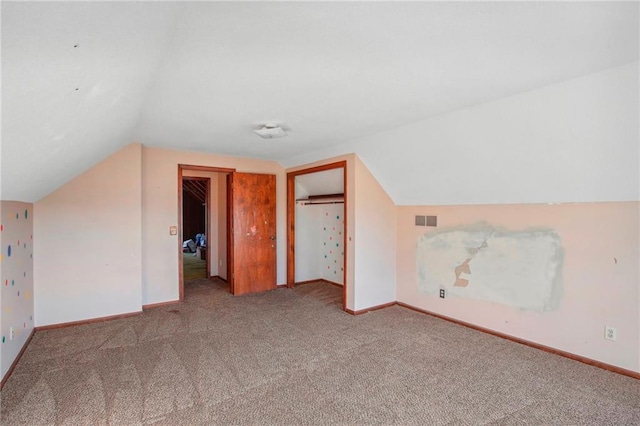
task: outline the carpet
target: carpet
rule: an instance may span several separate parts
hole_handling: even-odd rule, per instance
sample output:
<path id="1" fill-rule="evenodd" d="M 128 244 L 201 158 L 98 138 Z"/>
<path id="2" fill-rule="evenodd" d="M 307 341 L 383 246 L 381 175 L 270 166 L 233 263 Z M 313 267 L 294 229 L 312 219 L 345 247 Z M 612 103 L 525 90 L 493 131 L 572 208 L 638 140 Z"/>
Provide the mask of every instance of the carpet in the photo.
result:
<path id="1" fill-rule="evenodd" d="M 203 278 L 207 278 L 206 275 L 206 261 L 201 259 L 201 258 L 193 255 L 196 253 L 183 253 L 183 265 L 184 279 L 185 281 Z"/>
<path id="2" fill-rule="evenodd" d="M 37 332 L 1 393 L 2 426 L 23 424 L 204 425 L 393 425 L 640 425 L 640 381 L 495 337 L 397 306 L 354 317 L 341 311 L 341 289 L 323 282 L 234 298 L 222 281 L 199 280 L 186 283 L 184 303 L 150 309 L 134 317 L 100 323 Z"/>

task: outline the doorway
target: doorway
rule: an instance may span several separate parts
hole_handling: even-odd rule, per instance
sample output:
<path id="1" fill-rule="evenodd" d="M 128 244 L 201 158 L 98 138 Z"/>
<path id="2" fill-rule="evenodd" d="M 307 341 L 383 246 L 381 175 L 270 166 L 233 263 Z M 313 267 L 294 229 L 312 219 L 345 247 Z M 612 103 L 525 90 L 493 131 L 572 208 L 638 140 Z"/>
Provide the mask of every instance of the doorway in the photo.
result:
<path id="1" fill-rule="evenodd" d="M 183 240 L 182 244 L 183 260 L 183 275 L 185 280 L 204 279 L 209 277 L 210 261 L 208 254 L 208 249 L 210 242 L 210 211 L 211 205 L 210 201 L 211 179 L 206 177 L 184 177 L 182 187 L 182 230 Z"/>
<path id="2" fill-rule="evenodd" d="M 178 169 L 178 192 L 179 198 L 178 202 L 179 220 L 180 227 L 179 232 L 179 299 L 184 301 L 184 290 L 185 276 L 185 258 L 189 256 L 183 253 L 183 242 L 195 236 L 193 228 L 186 229 L 185 222 L 184 196 L 182 190 L 186 182 L 208 182 L 208 189 L 205 199 L 206 207 L 206 217 L 205 246 L 196 251 L 196 257 L 205 258 L 206 266 L 205 279 L 218 278 L 225 282 L 228 275 L 227 242 L 228 229 L 227 220 L 227 196 L 226 191 L 227 181 L 226 176 L 236 170 L 233 169 L 179 164 Z"/>
<path id="3" fill-rule="evenodd" d="M 208 199 L 209 210 L 207 218 L 208 224 L 206 254 L 208 265 L 207 279 L 217 278 L 228 283 L 232 294 L 237 295 L 262 291 L 276 288 L 276 204 L 275 175 L 244 173 L 239 173 L 232 169 L 203 166 L 184 165 L 180 164 L 178 168 L 178 217 L 180 241 L 179 250 L 179 299 L 184 300 L 185 277 L 182 247 L 186 231 L 183 226 L 183 195 L 182 188 L 185 182 L 194 178 L 210 180 L 210 189 Z"/>
<path id="4" fill-rule="evenodd" d="M 347 243 L 346 197 L 347 191 L 347 166 L 346 161 L 334 163 L 288 173 L 287 178 L 287 287 L 291 288 L 298 284 L 310 281 L 322 281 L 342 287 L 342 308 L 346 311 Z"/>

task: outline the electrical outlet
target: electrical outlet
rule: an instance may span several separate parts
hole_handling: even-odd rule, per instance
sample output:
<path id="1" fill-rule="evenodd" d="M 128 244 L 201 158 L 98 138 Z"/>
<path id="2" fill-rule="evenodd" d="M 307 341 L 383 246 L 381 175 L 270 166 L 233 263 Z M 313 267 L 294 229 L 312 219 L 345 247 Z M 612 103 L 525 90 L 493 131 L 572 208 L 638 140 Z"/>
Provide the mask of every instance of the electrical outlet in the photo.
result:
<path id="1" fill-rule="evenodd" d="M 9 340 L 13 340 L 14 336 L 14 329 L 15 328 L 11 327 L 10 328 Z"/>
<path id="2" fill-rule="evenodd" d="M 440 289 L 439 292 L 439 297 L 444 299 L 445 297 L 445 289 Z"/>
<path id="3" fill-rule="evenodd" d="M 605 326 L 605 339 L 613 341 L 617 340 L 616 339 L 616 328 L 608 326 Z"/>

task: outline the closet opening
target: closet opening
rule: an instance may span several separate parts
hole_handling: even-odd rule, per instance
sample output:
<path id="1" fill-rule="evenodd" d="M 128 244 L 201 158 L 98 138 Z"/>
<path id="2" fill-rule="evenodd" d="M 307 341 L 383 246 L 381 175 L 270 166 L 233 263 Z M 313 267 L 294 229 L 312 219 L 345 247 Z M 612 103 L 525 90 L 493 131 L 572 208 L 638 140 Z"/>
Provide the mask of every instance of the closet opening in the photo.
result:
<path id="1" fill-rule="evenodd" d="M 287 272 L 287 287 L 291 288 L 297 285 L 319 281 L 342 287 L 342 309 L 346 310 L 346 233 L 347 229 L 346 212 L 346 161 L 287 173 L 287 239 L 288 243 Z"/>

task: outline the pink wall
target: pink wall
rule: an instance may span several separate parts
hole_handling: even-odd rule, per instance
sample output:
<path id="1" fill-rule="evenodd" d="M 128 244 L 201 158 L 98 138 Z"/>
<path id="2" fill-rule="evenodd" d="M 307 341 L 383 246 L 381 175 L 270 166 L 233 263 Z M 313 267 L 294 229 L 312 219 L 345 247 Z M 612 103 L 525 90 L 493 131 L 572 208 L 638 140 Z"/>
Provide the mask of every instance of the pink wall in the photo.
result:
<path id="1" fill-rule="evenodd" d="M 640 371 L 640 314 L 639 310 L 640 284 L 638 265 L 639 253 L 639 202 L 620 202 L 616 203 L 588 203 L 553 205 L 540 204 L 532 205 L 422 206 L 398 206 L 397 301 L 503 333 L 634 371 Z M 562 294 L 557 309 L 543 312 L 520 309 L 500 303 L 457 297 L 442 299 L 435 295 L 420 292 L 418 288 L 417 265 L 417 245 L 419 238 L 427 233 L 440 232 L 447 229 L 459 229 L 482 222 L 511 231 L 520 231 L 530 228 L 554 230 L 560 238 L 564 254 L 562 269 Z M 438 228 L 417 227 L 414 223 L 414 215 L 438 215 Z M 604 339 L 604 326 L 617 327 L 617 340 L 613 342 Z M 441 284 L 450 290 L 456 278 L 452 268 L 450 281 Z M 469 287 L 474 284 L 472 263 Z"/>
<path id="2" fill-rule="evenodd" d="M 178 226 L 178 164 L 183 164 L 235 169 L 239 172 L 276 174 L 277 254 L 277 281 L 280 285 L 286 282 L 285 269 L 285 250 L 286 186 L 284 169 L 276 162 L 252 159 L 148 147 L 144 146 L 142 154 L 142 221 L 143 271 L 142 294 L 143 305 L 176 300 L 179 298 L 178 237 L 169 235 L 169 226 Z"/>
<path id="3" fill-rule="evenodd" d="M 35 243 L 34 248 L 35 316 L 36 326 L 40 326 L 141 311 L 141 242 L 142 238 L 141 205 L 141 145 L 132 143 L 35 203 L 34 227 Z"/>
<path id="4" fill-rule="evenodd" d="M 0 201 L 0 308 L 0 379 L 3 378 L 23 347 L 34 328 L 33 279 L 33 204 L 13 201 Z M 11 329 L 15 330 L 11 338 Z"/>
<path id="5" fill-rule="evenodd" d="M 355 311 L 396 301 L 396 245 L 397 241 L 396 226 L 396 206 L 363 162 L 356 155 L 355 164 L 355 236 L 356 240 L 355 261 L 356 274 L 355 281 Z"/>

